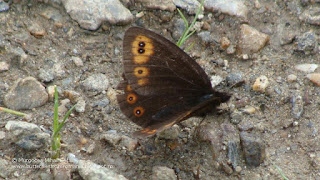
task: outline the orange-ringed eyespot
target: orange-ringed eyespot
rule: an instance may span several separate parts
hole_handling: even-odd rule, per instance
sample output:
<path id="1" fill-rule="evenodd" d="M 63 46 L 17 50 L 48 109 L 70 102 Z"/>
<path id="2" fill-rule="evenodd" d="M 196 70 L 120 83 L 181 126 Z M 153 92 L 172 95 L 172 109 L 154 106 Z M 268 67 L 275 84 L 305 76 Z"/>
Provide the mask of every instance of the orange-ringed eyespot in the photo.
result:
<path id="1" fill-rule="evenodd" d="M 143 108 L 139 106 L 139 107 L 134 108 L 133 112 L 136 117 L 141 117 L 144 113 L 145 109 L 144 111 L 144 108 Z"/>

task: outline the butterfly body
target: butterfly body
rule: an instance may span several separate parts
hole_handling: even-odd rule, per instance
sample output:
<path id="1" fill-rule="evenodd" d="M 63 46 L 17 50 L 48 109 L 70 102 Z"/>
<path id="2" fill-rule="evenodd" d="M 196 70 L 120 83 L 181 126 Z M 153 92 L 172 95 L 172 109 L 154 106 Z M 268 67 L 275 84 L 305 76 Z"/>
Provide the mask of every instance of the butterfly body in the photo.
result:
<path id="1" fill-rule="evenodd" d="M 124 80 L 119 84 L 118 89 L 123 90 L 124 94 L 117 95 L 117 99 L 121 110 L 130 120 L 144 128 L 144 129 L 136 133 L 137 136 L 149 136 L 169 127 L 178 122 L 184 120 L 209 106 L 216 107 L 221 103 L 229 100 L 230 95 L 220 92 L 215 91 L 212 87 L 209 78 L 201 67 L 189 56 L 182 50 L 170 41 L 159 35 L 151 31 L 142 28 L 132 27 L 126 31 L 124 38 L 123 48 Z"/>

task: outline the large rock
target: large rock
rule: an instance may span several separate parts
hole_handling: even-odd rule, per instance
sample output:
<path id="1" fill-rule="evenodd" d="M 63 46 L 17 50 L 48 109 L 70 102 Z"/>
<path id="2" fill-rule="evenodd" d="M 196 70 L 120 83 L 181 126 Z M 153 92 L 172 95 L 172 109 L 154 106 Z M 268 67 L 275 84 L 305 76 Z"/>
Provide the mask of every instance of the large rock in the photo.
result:
<path id="1" fill-rule="evenodd" d="M 21 121 L 9 121 L 5 126 L 5 127 L 9 132 L 10 138 L 15 144 L 24 149 L 29 150 L 35 150 L 40 148 L 49 143 L 50 135 L 41 131 L 39 127 L 35 124 L 30 123 Z"/>
<path id="2" fill-rule="evenodd" d="M 24 109 L 31 109 L 42 106 L 43 105 L 48 101 L 48 95 L 46 91 L 44 86 L 34 78 L 32 77 L 28 77 L 23 79 L 18 79 L 17 81 L 5 96 L 4 98 L 4 102 L 5 106 L 11 109 L 19 110 Z"/>
<path id="3" fill-rule="evenodd" d="M 116 173 L 109 168 L 101 166 L 90 161 L 84 160 L 80 160 L 78 166 L 79 167 L 78 170 L 81 177 L 86 180 L 97 180 L 101 179 L 108 180 L 128 180 L 124 176 Z"/>
<path id="4" fill-rule="evenodd" d="M 247 18 L 248 10 L 247 6 L 245 5 L 243 0 L 227 0 L 229 1 L 221 0 L 205 0 L 204 5 L 205 9 L 207 9 L 213 12 L 218 10 L 219 11 L 226 14 L 242 18 Z"/>
<path id="5" fill-rule="evenodd" d="M 133 16 L 129 10 L 123 6 L 119 0 L 92 0 L 88 1 L 86 0 L 62 0 L 62 1 L 67 12 L 71 17 L 73 19 L 77 21 L 82 28 L 90 30 L 95 30 L 99 28 L 103 21 L 107 21 L 111 24 L 128 24 L 133 20 Z"/>

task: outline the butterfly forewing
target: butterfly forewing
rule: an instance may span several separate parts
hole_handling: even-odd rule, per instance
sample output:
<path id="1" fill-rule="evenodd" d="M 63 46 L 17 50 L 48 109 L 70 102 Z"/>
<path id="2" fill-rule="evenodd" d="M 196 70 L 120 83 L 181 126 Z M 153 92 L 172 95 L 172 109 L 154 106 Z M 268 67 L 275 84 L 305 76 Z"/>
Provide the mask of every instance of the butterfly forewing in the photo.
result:
<path id="1" fill-rule="evenodd" d="M 151 31 L 136 27 L 132 27 L 126 31 L 123 43 L 123 53 L 124 73 L 129 83 L 137 93 L 144 95 L 159 94 L 175 94 L 178 90 L 180 94 L 184 93 L 188 94 L 198 90 L 203 91 L 203 89 L 211 89 L 211 84 L 209 78 L 197 63 L 182 50 L 170 41 Z"/>

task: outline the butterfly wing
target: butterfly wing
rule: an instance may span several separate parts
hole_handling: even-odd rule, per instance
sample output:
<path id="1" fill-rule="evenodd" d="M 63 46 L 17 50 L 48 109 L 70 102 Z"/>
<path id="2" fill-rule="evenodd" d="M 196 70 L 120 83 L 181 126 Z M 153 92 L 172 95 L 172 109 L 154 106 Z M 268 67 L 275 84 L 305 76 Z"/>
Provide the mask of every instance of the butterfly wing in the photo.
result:
<path id="1" fill-rule="evenodd" d="M 190 96 L 183 97 L 178 95 L 165 96 L 159 95 L 140 95 L 132 89 L 126 80 L 125 80 L 119 85 L 119 89 L 124 89 L 124 94 L 117 95 L 117 99 L 121 110 L 129 119 L 138 125 L 144 128 L 140 131 L 136 132 L 134 135 L 138 137 L 143 137 L 150 136 L 162 130 L 170 127 L 174 124 L 189 117 L 192 113 L 211 102 L 214 101 L 218 104 L 225 100 L 213 94 L 209 95 L 202 96 L 199 94 L 194 94 Z"/>
<path id="2" fill-rule="evenodd" d="M 210 81 L 203 69 L 190 57 L 182 50 L 170 41 L 151 31 L 136 27 L 132 27 L 127 30 L 124 37 L 123 46 L 124 81 L 119 85 L 119 89 L 124 90 L 124 94 L 117 95 L 117 98 L 121 111 L 130 119 L 135 123 L 144 128 L 144 129 L 136 133 L 137 136 L 150 136 L 192 115 L 192 113 L 212 102 L 215 106 L 227 100 L 230 96 L 223 98 L 219 98 L 225 94 L 218 94 L 212 89 Z"/>
<path id="3" fill-rule="evenodd" d="M 128 82 L 137 93 L 143 95 L 156 95 L 163 94 L 167 95 L 179 93 L 180 94 L 189 94 L 198 91 L 211 90 L 211 84 L 209 78 L 200 66 L 193 59 L 177 46 L 168 40 L 153 32 L 139 27 L 131 27 L 126 32 L 124 36 L 123 47 L 123 52 L 124 74 Z"/>

